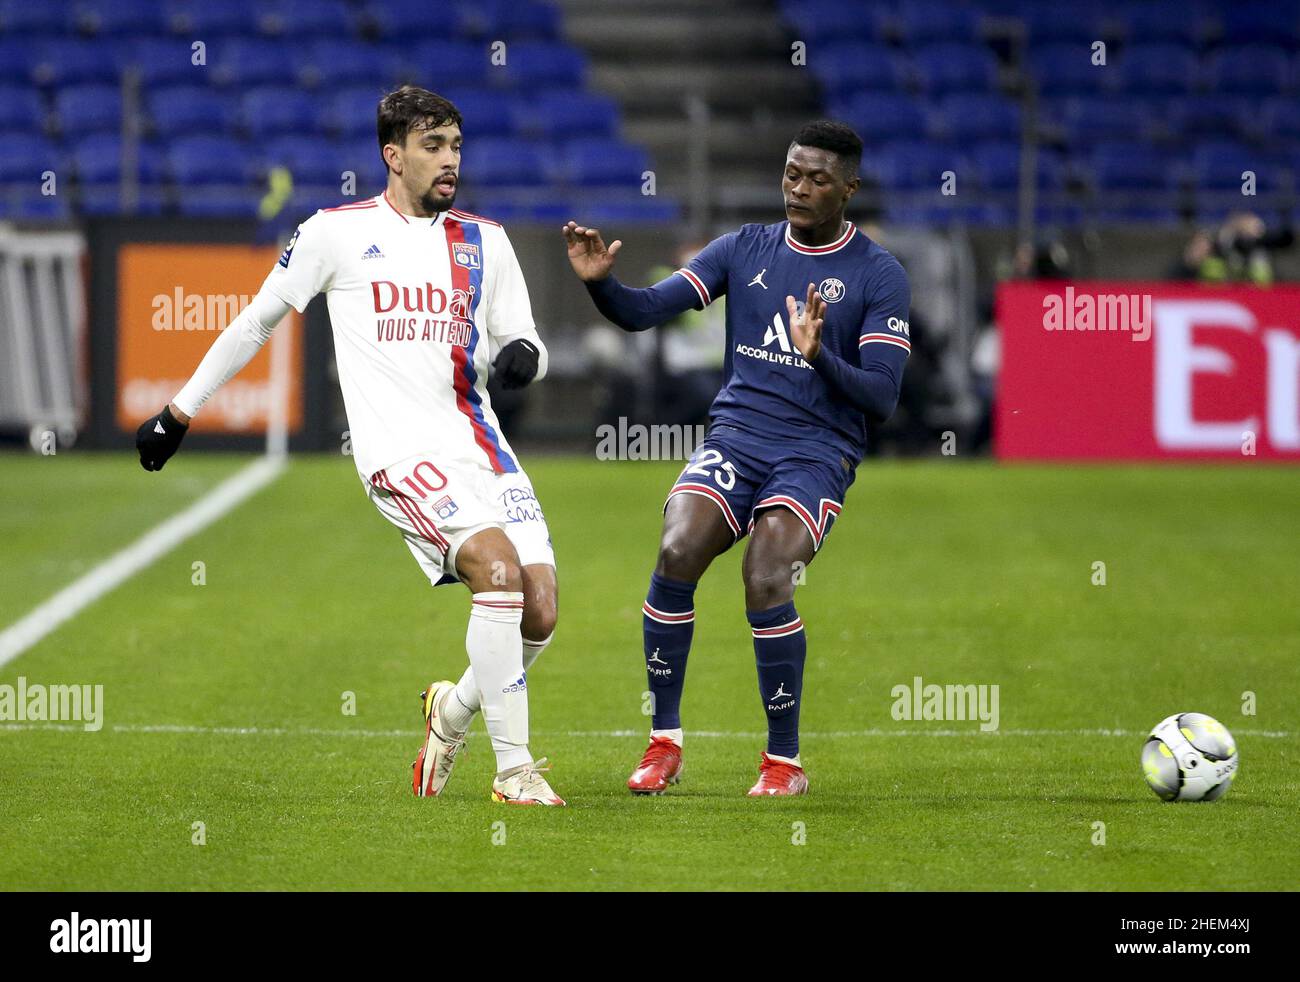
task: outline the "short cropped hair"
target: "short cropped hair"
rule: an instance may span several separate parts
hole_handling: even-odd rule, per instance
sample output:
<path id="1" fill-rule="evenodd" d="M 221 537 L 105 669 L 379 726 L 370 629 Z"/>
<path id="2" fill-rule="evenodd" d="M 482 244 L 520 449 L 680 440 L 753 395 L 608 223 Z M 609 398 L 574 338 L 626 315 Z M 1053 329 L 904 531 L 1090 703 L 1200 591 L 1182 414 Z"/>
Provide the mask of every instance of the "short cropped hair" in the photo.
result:
<path id="1" fill-rule="evenodd" d="M 426 89 L 409 85 L 405 85 L 386 94 L 379 103 L 377 113 L 377 135 L 382 158 L 383 147 L 390 143 L 403 146 L 410 132 L 436 128 L 447 125 L 462 126 L 462 117 L 455 105 L 448 100 Z"/>
<path id="2" fill-rule="evenodd" d="M 806 123 L 799 131 L 791 144 L 827 150 L 839 156 L 844 169 L 844 175 L 850 178 L 856 176 L 860 167 L 863 150 L 863 141 L 849 125 L 825 118 Z"/>

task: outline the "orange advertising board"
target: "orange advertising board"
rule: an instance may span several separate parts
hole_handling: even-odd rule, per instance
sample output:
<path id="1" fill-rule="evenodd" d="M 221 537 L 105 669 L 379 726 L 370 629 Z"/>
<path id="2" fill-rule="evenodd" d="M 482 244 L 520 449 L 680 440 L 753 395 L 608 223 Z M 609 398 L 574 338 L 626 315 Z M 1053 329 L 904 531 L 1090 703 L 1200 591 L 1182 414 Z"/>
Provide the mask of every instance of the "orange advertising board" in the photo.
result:
<path id="1" fill-rule="evenodd" d="M 185 385 L 216 337 L 254 297 L 281 253 L 276 247 L 215 244 L 134 243 L 121 246 L 118 256 L 117 366 L 116 419 L 120 428 L 132 433 L 141 421 L 159 411 Z M 195 418 L 193 432 L 253 434 L 265 432 L 271 400 L 271 347 L 288 342 L 291 352 L 289 430 L 296 433 L 302 425 L 302 374 L 301 315 L 291 309 L 270 340 L 248 365 L 214 394 Z"/>

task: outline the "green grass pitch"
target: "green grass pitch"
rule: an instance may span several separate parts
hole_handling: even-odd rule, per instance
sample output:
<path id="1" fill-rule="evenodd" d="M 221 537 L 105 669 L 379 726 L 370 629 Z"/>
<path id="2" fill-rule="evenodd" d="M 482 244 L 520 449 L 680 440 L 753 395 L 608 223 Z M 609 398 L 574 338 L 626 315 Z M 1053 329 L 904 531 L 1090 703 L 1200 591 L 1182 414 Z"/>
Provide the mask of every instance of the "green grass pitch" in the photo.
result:
<path id="1" fill-rule="evenodd" d="M 559 563 L 561 614 L 558 637 L 531 674 L 532 750 L 553 760 L 552 782 L 570 808 L 513 810 L 488 800 L 492 758 L 480 721 L 443 799 L 414 799 L 409 774 L 421 732 L 416 694 L 428 681 L 461 672 L 468 599 L 460 587 L 429 588 L 394 530 L 367 504 L 349 458 L 301 457 L 271 486 L 0 669 L 0 682 L 104 684 L 105 722 L 100 733 L 0 723 L 0 882 L 6 889 L 796 889 L 1193 890 L 1293 889 L 1300 880 L 1300 555 L 1300 500 L 1295 469 L 1243 466 L 1012 467 L 955 461 L 863 464 L 842 516 L 796 597 L 809 636 L 801 746 L 812 793 L 796 800 L 749 800 L 764 729 L 739 578 L 740 547 L 720 559 L 702 583 L 684 706 L 686 769 L 682 785 L 660 798 L 632 798 L 623 785 L 645 742 L 639 609 L 656 549 L 662 499 L 679 465 L 536 457 L 526 461 L 551 525 Z M 148 475 L 126 454 L 0 457 L 0 628 L 246 463 L 248 458 L 182 452 L 161 474 Z M 1138 759 L 1142 733 L 1178 710 L 1208 711 L 1235 732 L 1241 755 L 1240 779 L 1220 803 L 1162 805 L 1143 784 Z M 917 676 L 928 682 L 1000 685 L 1000 731 L 982 734 L 974 722 L 895 722 L 890 689 Z M 1106 586 L 1093 585 L 1093 563 L 1105 562 Z M 193 563 L 205 563 L 206 585 L 192 585 Z M 1242 715 L 1245 692 L 1255 693 L 1256 715 Z"/>

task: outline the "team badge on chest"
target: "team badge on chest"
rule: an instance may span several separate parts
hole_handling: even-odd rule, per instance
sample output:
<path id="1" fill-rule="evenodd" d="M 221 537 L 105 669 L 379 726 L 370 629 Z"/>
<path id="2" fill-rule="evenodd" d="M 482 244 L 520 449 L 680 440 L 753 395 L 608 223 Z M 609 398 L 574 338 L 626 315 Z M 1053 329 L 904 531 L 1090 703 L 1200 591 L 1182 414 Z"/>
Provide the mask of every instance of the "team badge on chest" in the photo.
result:
<path id="1" fill-rule="evenodd" d="M 844 296 L 845 290 L 845 286 L 841 280 L 837 278 L 831 277 L 823 280 L 821 283 L 818 291 L 823 300 L 829 303 L 837 302 Z"/>
<path id="2" fill-rule="evenodd" d="M 479 248 L 477 244 L 471 243 L 458 242 L 452 244 L 453 258 L 456 265 L 474 270 L 480 268 Z"/>

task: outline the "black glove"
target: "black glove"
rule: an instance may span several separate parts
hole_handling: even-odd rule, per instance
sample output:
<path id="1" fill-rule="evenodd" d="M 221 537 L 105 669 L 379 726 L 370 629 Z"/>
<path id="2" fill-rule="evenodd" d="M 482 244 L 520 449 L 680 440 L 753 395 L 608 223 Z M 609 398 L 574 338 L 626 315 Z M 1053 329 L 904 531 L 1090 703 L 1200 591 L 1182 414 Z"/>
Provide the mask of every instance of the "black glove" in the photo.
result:
<path id="1" fill-rule="evenodd" d="M 519 389 L 530 383 L 536 375 L 539 367 L 539 351 L 535 345 L 525 339 L 517 339 L 501 349 L 494 364 L 499 379 L 504 389 Z"/>
<path id="2" fill-rule="evenodd" d="M 187 424 L 180 423 L 173 415 L 168 405 L 158 414 L 145 421 L 137 430 L 136 447 L 139 452 L 142 466 L 148 471 L 159 471 L 177 450 L 188 428 Z"/>

